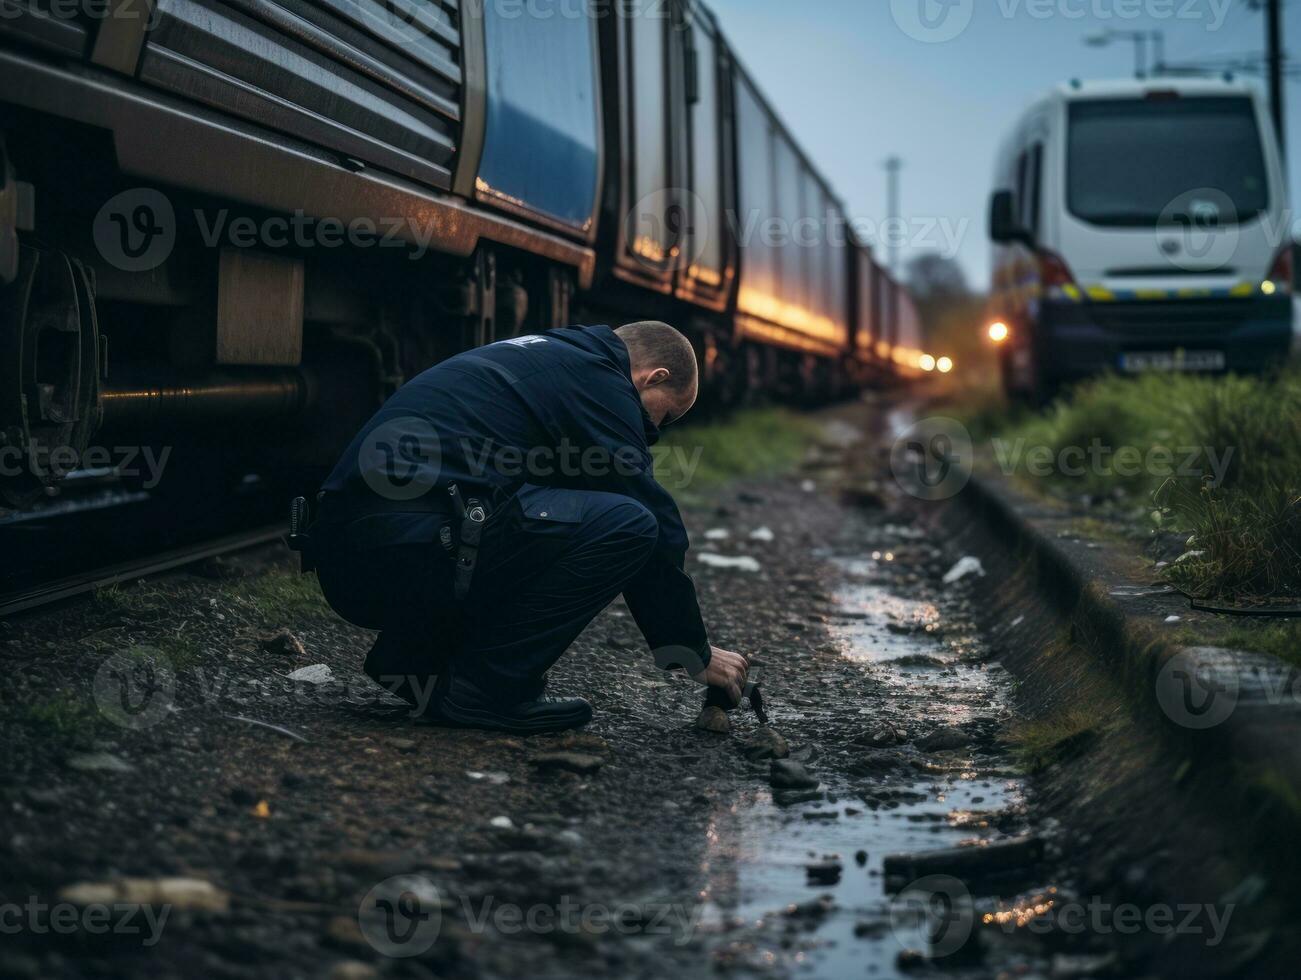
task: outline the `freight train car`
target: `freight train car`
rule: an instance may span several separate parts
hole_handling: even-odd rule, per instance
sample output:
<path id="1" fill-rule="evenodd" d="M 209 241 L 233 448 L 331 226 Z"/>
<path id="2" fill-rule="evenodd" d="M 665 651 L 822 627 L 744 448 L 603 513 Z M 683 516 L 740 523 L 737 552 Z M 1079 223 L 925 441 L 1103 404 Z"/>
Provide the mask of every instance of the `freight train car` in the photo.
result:
<path id="1" fill-rule="evenodd" d="M 708 396 L 729 403 L 760 393 L 821 399 L 909 369 L 917 339 L 908 299 L 845 229 L 845 209 L 740 64 L 711 14 L 694 0 L 490 3 L 479 0 L 113 0 L 85 6 L 6 0 L 0 45 L 0 448 L 41 465 L 8 466 L 0 477 L 1 503 L 24 507 L 86 469 L 89 448 L 125 441 L 164 443 L 189 456 L 182 477 L 211 496 L 251 467 L 299 472 L 328 462 L 360 421 L 405 378 L 457 350 L 562 324 L 656 317 L 679 324 L 700 348 Z"/>

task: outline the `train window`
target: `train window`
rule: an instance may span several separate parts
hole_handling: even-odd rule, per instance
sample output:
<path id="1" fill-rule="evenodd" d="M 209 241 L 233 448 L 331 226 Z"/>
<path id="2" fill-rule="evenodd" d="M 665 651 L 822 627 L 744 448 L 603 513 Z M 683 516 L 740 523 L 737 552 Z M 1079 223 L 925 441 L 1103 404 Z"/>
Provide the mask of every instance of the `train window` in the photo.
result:
<path id="1" fill-rule="evenodd" d="M 478 182 L 480 196 L 535 213 L 585 231 L 594 220 L 598 175 L 599 147 L 594 24 L 586 17 L 513 17 L 506 6 L 486 3 L 484 21 L 487 56 L 487 121 Z"/>
<path id="2" fill-rule="evenodd" d="M 661 220 L 661 209 L 666 209 L 673 203 L 669 192 L 673 185 L 669 172 L 669 152 L 666 111 L 668 106 L 666 76 L 669 6 L 657 0 L 625 0 L 632 91 L 630 99 L 633 143 L 629 157 L 632 174 L 632 191 L 638 214 L 648 207 L 653 211 L 630 226 L 631 248 L 641 259 L 658 265 L 668 262 L 670 249 L 675 245 L 678 223 Z"/>
<path id="3" fill-rule="evenodd" d="M 741 273 L 742 277 L 741 306 L 747 313 L 759 314 L 765 307 L 764 299 L 777 295 L 776 270 L 776 252 L 767 245 L 764 224 L 774 216 L 773 137 L 769 118 L 747 80 L 737 78 L 737 157 L 738 161 L 740 213 L 737 217 L 737 232 L 742 248 Z"/>
<path id="4" fill-rule="evenodd" d="M 720 123 L 716 41 L 709 32 L 698 28 L 694 33 L 698 67 L 698 101 L 692 107 L 692 189 L 699 199 L 703 213 L 695 216 L 699 237 L 692 244 L 692 255 L 699 269 L 695 275 L 709 285 L 722 285 L 724 226 L 721 181 Z"/>
<path id="5" fill-rule="evenodd" d="M 793 240 L 797 222 L 803 215 L 801 166 L 794 149 L 785 135 L 778 133 L 775 142 L 775 177 L 777 196 L 777 216 L 782 219 L 780 246 L 778 250 L 779 283 L 782 299 L 789 303 L 805 305 L 805 293 L 802 251 Z"/>

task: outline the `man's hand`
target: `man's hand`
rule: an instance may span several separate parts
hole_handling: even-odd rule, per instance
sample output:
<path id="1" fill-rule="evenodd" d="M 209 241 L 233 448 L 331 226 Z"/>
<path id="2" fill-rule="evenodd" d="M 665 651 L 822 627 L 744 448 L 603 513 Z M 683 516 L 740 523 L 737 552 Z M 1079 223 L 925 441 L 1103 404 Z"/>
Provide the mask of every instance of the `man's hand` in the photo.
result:
<path id="1" fill-rule="evenodd" d="M 745 656 L 715 647 L 711 647 L 711 659 L 708 667 L 692 677 L 700 684 L 726 691 L 734 707 L 740 705 L 748 675 L 749 663 Z"/>

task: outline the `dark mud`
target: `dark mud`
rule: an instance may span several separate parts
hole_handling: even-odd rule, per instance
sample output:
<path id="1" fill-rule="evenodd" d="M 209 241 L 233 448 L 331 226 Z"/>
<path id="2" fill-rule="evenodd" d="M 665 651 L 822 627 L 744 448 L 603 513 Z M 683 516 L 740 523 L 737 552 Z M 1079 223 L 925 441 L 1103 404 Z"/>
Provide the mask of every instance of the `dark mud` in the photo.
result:
<path id="1" fill-rule="evenodd" d="M 810 472 L 731 485 L 686 512 L 699 552 L 754 559 L 755 571 L 692 563 L 716 644 L 755 655 L 773 725 L 820 787 L 781 794 L 768 788 L 770 762 L 741 752 L 759 725 L 749 712 L 734 713 L 726 736 L 695 729 L 701 693 L 689 680 L 657 671 L 621 604 L 605 611 L 552 673 L 551 690 L 590 698 L 597 718 L 584 734 L 525 740 L 424 726 L 359 673 L 371 636 L 336 621 L 275 548 L 0 625 L 5 752 L 0 765 L 0 904 L 7 910 L 0 976 L 244 977 L 403 976 L 504 977 L 772 975 L 881 976 L 936 970 L 946 975 L 1118 971 L 1104 944 L 1037 937 L 1028 926 L 1063 895 L 1058 827 L 1035 819 L 1034 794 L 1000 740 L 1011 718 L 1012 684 L 979 624 L 980 575 L 947 585 L 943 579 L 961 557 L 902 514 L 844 503 L 842 483 L 876 452 L 848 435 L 870 430 L 867 408 L 840 409 Z M 886 857 L 1010 839 L 1030 846 L 954 876 Z M 159 928 L 98 928 L 85 913 L 87 903 L 128 911 L 138 902 L 169 908 Z M 288 680 L 294 670 L 327 665 L 324 683 Z M 65 901 L 63 926 L 38 908 Z"/>

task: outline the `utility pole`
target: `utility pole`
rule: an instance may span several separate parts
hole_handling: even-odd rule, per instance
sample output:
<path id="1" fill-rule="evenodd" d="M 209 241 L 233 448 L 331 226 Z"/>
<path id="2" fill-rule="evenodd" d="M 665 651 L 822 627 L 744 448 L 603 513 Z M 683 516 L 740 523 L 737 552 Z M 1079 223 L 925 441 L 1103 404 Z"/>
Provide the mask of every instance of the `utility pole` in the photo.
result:
<path id="1" fill-rule="evenodd" d="M 1284 97 L 1284 62 L 1282 0 L 1267 0 L 1267 51 L 1272 113 L 1279 143 L 1285 158 L 1287 148 Z"/>
<path id="2" fill-rule="evenodd" d="M 888 264 L 891 274 L 897 281 L 899 276 L 899 261 L 900 255 L 898 229 L 898 220 L 901 216 L 900 178 L 903 162 L 898 156 L 892 156 L 885 161 L 884 167 L 887 173 L 887 206 L 888 216 L 886 242 L 888 253 Z"/>

